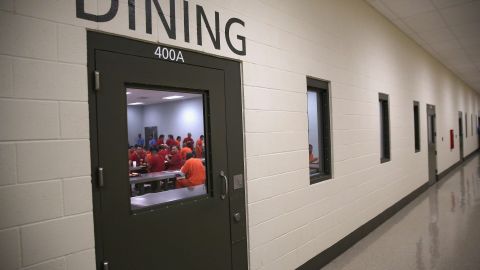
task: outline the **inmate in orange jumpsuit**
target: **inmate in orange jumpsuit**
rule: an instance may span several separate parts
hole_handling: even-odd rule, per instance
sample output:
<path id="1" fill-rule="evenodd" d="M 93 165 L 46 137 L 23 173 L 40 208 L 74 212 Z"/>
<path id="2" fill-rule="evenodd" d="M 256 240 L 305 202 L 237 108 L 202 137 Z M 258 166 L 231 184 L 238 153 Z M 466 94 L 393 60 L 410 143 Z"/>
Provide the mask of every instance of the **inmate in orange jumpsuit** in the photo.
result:
<path id="1" fill-rule="evenodd" d="M 186 158 L 186 156 L 187 154 L 192 152 L 192 150 L 188 147 L 183 147 L 180 152 L 181 157 L 184 161 Z"/>
<path id="2" fill-rule="evenodd" d="M 147 151 L 146 155 L 146 159 L 147 163 L 149 163 L 152 157 L 152 152 L 151 151 Z"/>
<path id="3" fill-rule="evenodd" d="M 195 152 L 197 158 L 201 158 L 203 154 L 203 141 L 200 139 L 198 139 L 196 143 Z"/>
<path id="4" fill-rule="evenodd" d="M 205 183 L 206 175 L 205 168 L 202 163 L 201 159 L 193 158 L 189 158 L 181 169 L 182 173 L 184 173 L 186 178 L 184 179 L 178 180 L 176 183 L 176 188 L 185 187 L 200 185 Z"/>

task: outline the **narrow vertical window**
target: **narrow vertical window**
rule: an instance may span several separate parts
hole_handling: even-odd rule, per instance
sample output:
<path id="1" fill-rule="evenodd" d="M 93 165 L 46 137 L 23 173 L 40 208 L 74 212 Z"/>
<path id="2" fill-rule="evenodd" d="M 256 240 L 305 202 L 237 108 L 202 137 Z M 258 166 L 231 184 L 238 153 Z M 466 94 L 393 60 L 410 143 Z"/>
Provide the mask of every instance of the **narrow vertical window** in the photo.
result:
<path id="1" fill-rule="evenodd" d="M 419 102 L 415 101 L 413 103 L 414 122 L 414 134 L 415 142 L 414 140 L 415 146 L 415 152 L 420 152 L 420 132 L 419 113 Z"/>
<path id="2" fill-rule="evenodd" d="M 465 136 L 467 139 L 468 135 L 468 115 L 469 114 L 465 113 Z"/>
<path id="3" fill-rule="evenodd" d="M 309 156 L 310 180 L 311 184 L 319 182 L 331 178 L 331 151 L 330 128 L 329 94 L 328 87 L 328 82 L 307 78 L 308 124 Z"/>
<path id="4" fill-rule="evenodd" d="M 380 121 L 380 136 L 381 146 L 380 159 L 381 163 L 390 161 L 391 156 L 390 153 L 390 135 L 389 112 L 389 103 L 387 94 L 379 93 L 379 99 Z"/>
<path id="5" fill-rule="evenodd" d="M 474 123 L 473 120 L 474 122 L 473 114 L 471 114 L 471 136 L 473 136 L 473 129 Z"/>

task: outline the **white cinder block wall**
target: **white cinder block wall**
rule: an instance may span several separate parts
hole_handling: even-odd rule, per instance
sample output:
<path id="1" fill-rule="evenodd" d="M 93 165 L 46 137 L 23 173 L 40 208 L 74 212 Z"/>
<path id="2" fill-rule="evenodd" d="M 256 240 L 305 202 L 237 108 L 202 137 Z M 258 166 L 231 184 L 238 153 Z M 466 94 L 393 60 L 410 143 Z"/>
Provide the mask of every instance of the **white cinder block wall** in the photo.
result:
<path id="1" fill-rule="evenodd" d="M 1 0 L 0 5 L 0 188 L 0 260 L 2 269 L 20 269 L 91 270 L 95 268 L 90 167 L 88 110 L 87 102 L 86 29 L 98 30 L 144 40 L 179 46 L 243 61 L 244 103 L 249 225 L 250 269 L 293 269 L 327 248 L 427 181 L 426 104 L 434 104 L 437 110 L 438 168 L 442 172 L 459 160 L 458 137 L 453 151 L 449 149 L 449 130 L 453 128 L 458 135 L 457 111 L 477 115 L 479 111 L 479 95 L 364 2 L 357 0 L 326 1 L 234 0 L 189 1 L 191 10 L 199 3 L 211 19 L 214 11 L 219 11 L 222 28 L 229 17 L 238 17 L 245 21 L 246 27 L 234 30 L 247 37 L 247 55 L 239 58 L 229 51 L 222 36 L 222 52 L 214 49 L 205 30 L 203 47 L 196 45 L 195 20 L 190 18 L 192 43 L 169 39 L 154 13 L 153 35 L 145 34 L 144 1 L 136 1 L 137 31 L 128 30 L 127 0 L 122 0 L 117 15 L 112 21 L 99 24 L 75 18 L 75 0 Z M 333 179 L 309 186 L 308 159 L 306 75 L 330 81 L 333 143 Z M 380 165 L 378 91 L 390 95 L 392 161 Z M 413 100 L 420 101 L 421 153 L 414 153 L 413 126 Z M 102 14 L 108 9 L 110 0 L 85 0 L 87 12 Z M 473 152 L 478 146 L 476 131 L 472 137 L 470 131 L 465 143 L 465 155 Z M 178 34 L 183 32 L 183 13 L 177 8 Z M 177 7 L 182 6 L 182 1 L 177 0 Z"/>

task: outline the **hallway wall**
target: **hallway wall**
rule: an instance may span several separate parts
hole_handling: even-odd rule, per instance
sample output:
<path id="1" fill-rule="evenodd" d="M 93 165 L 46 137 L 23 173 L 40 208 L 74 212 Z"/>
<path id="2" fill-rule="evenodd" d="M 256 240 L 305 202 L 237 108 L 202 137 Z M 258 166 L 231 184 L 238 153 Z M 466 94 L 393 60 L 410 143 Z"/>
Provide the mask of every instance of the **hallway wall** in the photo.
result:
<path id="1" fill-rule="evenodd" d="M 181 47 L 242 61 L 243 89 L 250 269 L 294 269 L 330 246 L 427 181 L 426 104 L 434 104 L 437 110 L 438 170 L 442 172 L 459 160 L 457 137 L 453 151 L 449 149 L 449 129 L 458 134 L 457 111 L 479 114 L 479 95 L 367 4 L 357 0 L 320 1 L 250 0 L 206 0 L 190 1 L 190 43 L 184 41 L 181 33 L 175 40 L 169 39 L 157 15 L 153 14 L 153 34 L 146 34 L 144 1 L 136 1 L 136 30 L 128 29 L 128 1 L 120 0 L 118 15 L 109 22 L 99 23 L 76 18 L 76 1 L 48 1 L 8 0 L 0 2 L 0 125 L 0 217 L 0 259 L 7 269 L 74 269 L 95 270 L 89 139 L 86 28 Z M 333 160 L 333 179 L 309 185 L 306 76 L 330 81 Z M 380 164 L 378 92 L 389 93 L 392 157 L 390 162 Z M 214 48 L 204 28 L 202 46 L 196 44 L 195 4 L 201 4 L 212 24 L 214 11 L 220 12 L 221 51 Z M 224 37 L 224 23 L 233 16 L 245 20 L 245 27 L 236 27 L 231 34 L 235 46 L 239 45 L 236 35 L 246 35 L 246 56 L 238 56 L 229 50 Z M 420 101 L 421 153 L 414 152 L 413 100 Z M 111 5 L 109 0 L 85 0 L 85 11 L 103 15 Z M 477 134 L 465 139 L 465 155 L 477 149 Z M 183 13 L 179 9 L 176 17 L 178 32 L 183 33 Z M 160 1 L 168 16 L 168 1 Z M 176 0 L 177 7 L 182 7 L 183 1 Z"/>

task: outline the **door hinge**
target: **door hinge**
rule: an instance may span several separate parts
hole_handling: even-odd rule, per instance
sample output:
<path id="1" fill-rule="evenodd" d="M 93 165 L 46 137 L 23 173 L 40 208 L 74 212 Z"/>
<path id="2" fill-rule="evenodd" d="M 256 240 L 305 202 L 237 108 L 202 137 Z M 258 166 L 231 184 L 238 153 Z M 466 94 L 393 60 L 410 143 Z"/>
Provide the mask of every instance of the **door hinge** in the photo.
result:
<path id="1" fill-rule="evenodd" d="M 435 150 L 435 155 L 437 155 L 437 150 Z"/>
<path id="2" fill-rule="evenodd" d="M 104 169 L 101 167 L 99 167 L 97 172 L 98 180 L 98 185 L 99 187 L 103 187 L 104 185 Z"/>
<path id="3" fill-rule="evenodd" d="M 102 270 L 109 270 L 109 262 L 108 261 L 104 261 L 103 263 L 103 267 Z"/>
<path id="4" fill-rule="evenodd" d="M 98 91 L 100 90 L 100 72 L 98 71 L 94 71 L 94 78 L 95 90 Z"/>

